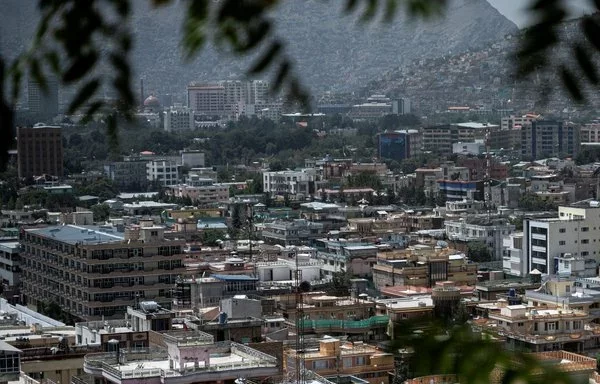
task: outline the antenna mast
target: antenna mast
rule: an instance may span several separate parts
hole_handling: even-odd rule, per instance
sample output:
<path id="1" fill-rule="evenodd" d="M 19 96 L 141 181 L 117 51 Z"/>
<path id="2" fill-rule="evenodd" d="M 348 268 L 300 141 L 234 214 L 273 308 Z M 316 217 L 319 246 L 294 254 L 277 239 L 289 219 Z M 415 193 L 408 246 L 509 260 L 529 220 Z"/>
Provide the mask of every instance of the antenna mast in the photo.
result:
<path id="1" fill-rule="evenodd" d="M 295 287 L 296 291 L 295 293 L 296 315 L 296 347 L 295 362 L 296 384 L 305 384 L 304 375 L 304 339 L 303 335 L 304 331 L 304 322 L 303 299 L 301 290 L 302 272 L 299 267 L 298 256 L 298 251 L 296 248 L 294 252 L 295 258 L 295 263 L 296 267 L 295 272 Z"/>

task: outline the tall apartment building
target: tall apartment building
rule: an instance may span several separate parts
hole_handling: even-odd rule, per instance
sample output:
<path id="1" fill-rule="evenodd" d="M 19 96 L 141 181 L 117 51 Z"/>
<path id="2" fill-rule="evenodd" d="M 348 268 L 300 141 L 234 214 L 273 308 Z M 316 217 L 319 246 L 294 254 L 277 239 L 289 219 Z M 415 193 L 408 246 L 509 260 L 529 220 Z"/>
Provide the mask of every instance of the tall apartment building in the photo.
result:
<path id="1" fill-rule="evenodd" d="M 168 132 L 173 132 L 190 131 L 195 128 L 194 123 L 194 112 L 189 108 L 179 105 L 177 106 L 172 106 L 171 108 L 164 112 L 164 130 Z"/>
<path id="2" fill-rule="evenodd" d="M 29 79 L 28 84 L 28 104 L 29 112 L 32 113 L 42 115 L 46 117 L 53 117 L 57 115 L 59 111 L 58 92 L 59 87 L 58 80 L 53 77 L 49 77 L 46 81 L 46 90 L 41 85 L 41 84 L 32 79 Z"/>
<path id="3" fill-rule="evenodd" d="M 269 89 L 270 85 L 268 81 L 260 80 L 254 80 L 246 83 L 246 104 L 265 104 L 269 102 Z"/>
<path id="4" fill-rule="evenodd" d="M 569 206 L 559 206 L 558 211 L 558 217 L 542 219 L 525 219 L 523 227 L 523 258 L 527 264 L 524 268 L 529 271 L 536 269 L 545 274 L 554 274 L 558 272 L 558 260 L 566 255 L 577 257 L 583 257 L 585 261 L 600 262 L 600 252 L 599 248 L 600 242 L 600 203 L 593 201 L 583 201 Z"/>
<path id="5" fill-rule="evenodd" d="M 522 157 L 527 158 L 538 159 L 550 157 L 558 157 L 566 155 L 572 156 L 576 156 L 579 150 L 580 144 L 580 129 L 577 125 L 560 121 L 548 120 L 535 120 L 530 123 L 524 125 L 521 129 L 521 153 Z"/>
<path id="6" fill-rule="evenodd" d="M 183 264 L 185 257 L 182 250 L 185 240 L 168 240 L 164 238 L 164 228 L 151 225 L 128 227 L 122 233 L 111 227 L 88 227 L 65 225 L 26 229 L 22 231 L 20 240 L 22 245 L 21 257 L 23 293 L 28 303 L 35 306 L 41 303 L 56 302 L 65 311 L 81 319 L 90 320 L 113 317 L 122 317 L 129 306 L 134 306 L 138 300 L 153 300 L 163 307 L 171 308 L 171 292 L 177 277 L 187 272 Z"/>
<path id="7" fill-rule="evenodd" d="M 32 127 L 17 127 L 17 149 L 18 177 L 25 178 L 46 174 L 54 176 L 62 177 L 64 172 L 63 165 L 62 131 L 60 127 L 56 126 L 47 126 L 43 124 L 37 124 Z"/>
<path id="8" fill-rule="evenodd" d="M 155 181 L 159 183 L 163 186 L 171 186 L 175 185 L 179 183 L 179 167 L 177 163 L 173 161 L 169 160 L 161 159 L 156 159 L 150 161 L 146 163 L 146 171 L 148 181 Z"/>
<path id="9" fill-rule="evenodd" d="M 433 126 L 422 128 L 422 143 L 424 151 L 429 151 L 443 155 L 448 155 L 452 154 L 452 144 L 460 142 L 472 142 L 478 139 L 485 139 L 487 133 L 499 129 L 499 126 L 485 123 L 476 123 L 471 122 L 465 123 Z"/>
<path id="10" fill-rule="evenodd" d="M 421 153 L 421 148 L 422 144 L 421 135 L 418 130 L 399 130 L 392 132 L 386 132 L 378 134 L 378 155 L 379 159 L 391 159 L 399 161 L 415 156 Z"/>
<path id="11" fill-rule="evenodd" d="M 187 86 L 188 98 L 188 107 L 200 115 L 211 116 L 222 116 L 225 110 L 225 88 L 223 85 L 215 84 L 203 84 L 193 83 Z"/>
<path id="12" fill-rule="evenodd" d="M 463 243 L 465 250 L 470 242 L 477 241 L 485 244 L 490 251 L 494 260 L 502 260 L 503 250 L 503 238 L 509 235 L 515 230 L 515 226 L 509 223 L 507 219 L 497 219 L 491 220 L 486 218 L 476 217 L 470 217 L 465 219 L 463 218 L 457 221 L 451 220 L 446 220 L 444 224 L 446 235 L 449 240 L 455 243 Z"/>

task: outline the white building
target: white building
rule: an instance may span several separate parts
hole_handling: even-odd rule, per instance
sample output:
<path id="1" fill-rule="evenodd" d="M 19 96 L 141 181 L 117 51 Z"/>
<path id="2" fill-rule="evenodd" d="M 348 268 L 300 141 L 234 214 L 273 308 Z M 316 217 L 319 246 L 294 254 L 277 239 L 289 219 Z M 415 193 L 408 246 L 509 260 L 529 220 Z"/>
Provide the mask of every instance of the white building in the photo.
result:
<path id="1" fill-rule="evenodd" d="M 272 195 L 282 195 L 286 193 L 294 195 L 300 194 L 306 196 L 308 196 L 314 192 L 314 184 L 316 180 L 316 169 L 303 169 L 298 171 L 291 171 L 291 170 L 272 172 L 271 171 L 263 172 L 263 191 Z"/>
<path id="2" fill-rule="evenodd" d="M 312 259 L 309 254 L 297 254 L 298 262 L 296 265 L 296 258 L 280 258 L 276 261 L 257 262 L 256 265 L 257 276 L 260 282 L 268 283 L 272 282 L 275 284 L 292 284 L 295 279 L 295 272 L 297 267 L 301 272 L 301 281 L 311 282 L 321 280 L 321 269 L 324 263 L 320 260 Z"/>
<path id="3" fill-rule="evenodd" d="M 524 256 L 528 263 L 527 270 L 537 269 L 544 274 L 556 274 L 558 270 L 558 259 L 568 254 L 575 258 L 582 257 L 588 264 L 600 261 L 600 203 L 596 201 L 586 200 L 569 206 L 559 206 L 558 211 L 558 217 L 554 218 L 540 219 L 535 220 L 525 219 L 524 224 L 524 231 L 523 248 Z"/>
<path id="4" fill-rule="evenodd" d="M 506 274 L 513 276 L 525 277 L 529 272 L 527 269 L 527 263 L 523 256 L 523 232 L 515 232 L 503 238 L 502 249 L 503 247 L 502 253 L 503 269 Z"/>
<path id="5" fill-rule="evenodd" d="M 20 282 L 20 271 L 21 271 L 19 254 L 20 246 L 18 242 L 0 242 L 0 276 L 2 280 L 2 284 L 9 287 L 18 286 Z"/>
<path id="6" fill-rule="evenodd" d="M 171 108 L 164 112 L 164 130 L 168 132 L 173 132 L 190 131 L 194 129 L 194 112 L 190 109 L 181 105 L 176 105 L 171 107 Z"/>
<path id="7" fill-rule="evenodd" d="M 485 145 L 483 140 L 476 140 L 473 142 L 460 142 L 452 144 L 452 154 L 471 155 L 479 155 L 485 153 Z"/>
<path id="8" fill-rule="evenodd" d="M 179 180 L 179 168 L 177 163 L 173 161 L 167 160 L 158 159 L 149 161 L 146 165 L 147 177 L 148 181 L 155 181 L 159 182 L 163 186 L 169 186 L 178 184 Z"/>
<path id="9" fill-rule="evenodd" d="M 511 234 L 514 230 L 515 226 L 511 224 L 505 219 L 495 219 L 489 220 L 486 218 L 472 218 L 470 219 L 461 219 L 457 221 L 446 220 L 444 224 L 447 238 L 452 241 L 466 242 L 479 241 L 487 245 L 492 255 L 494 260 L 501 260 L 503 255 L 502 250 L 503 242 L 503 238 Z"/>
<path id="10" fill-rule="evenodd" d="M 201 168 L 205 167 L 205 153 L 201 151 L 187 150 L 189 151 L 181 151 L 181 165 L 191 168 Z"/>

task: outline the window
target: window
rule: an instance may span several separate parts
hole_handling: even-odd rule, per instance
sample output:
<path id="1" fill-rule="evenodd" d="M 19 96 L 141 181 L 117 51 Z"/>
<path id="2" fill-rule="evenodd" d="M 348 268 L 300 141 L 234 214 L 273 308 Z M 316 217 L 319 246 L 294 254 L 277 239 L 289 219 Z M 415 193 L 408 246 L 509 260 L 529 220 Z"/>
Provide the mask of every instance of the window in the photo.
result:
<path id="1" fill-rule="evenodd" d="M 582 239 L 581 242 L 583 244 L 589 244 L 589 239 Z"/>
<path id="2" fill-rule="evenodd" d="M 559 240 L 559 245 L 564 245 L 567 243 L 563 240 L 561 240 L 560 242 Z"/>
<path id="3" fill-rule="evenodd" d="M 566 229 L 564 228 L 560 228 L 559 231 L 561 233 L 565 233 L 566 231 Z"/>
<path id="4" fill-rule="evenodd" d="M 582 232 L 586 232 L 589 231 L 589 227 L 582 227 L 581 230 Z"/>

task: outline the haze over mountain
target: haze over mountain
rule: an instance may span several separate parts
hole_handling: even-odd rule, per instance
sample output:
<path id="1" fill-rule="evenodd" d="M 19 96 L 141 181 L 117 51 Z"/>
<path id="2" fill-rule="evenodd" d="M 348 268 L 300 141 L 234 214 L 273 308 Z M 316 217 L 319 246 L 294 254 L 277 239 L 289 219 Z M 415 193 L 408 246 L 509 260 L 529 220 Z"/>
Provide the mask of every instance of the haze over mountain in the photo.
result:
<path id="1" fill-rule="evenodd" d="M 272 16 L 276 21 L 276 34 L 287 41 L 287 50 L 295 60 L 303 81 L 314 91 L 333 89 L 352 89 L 386 71 L 417 59 L 453 54 L 484 46 L 518 30 L 516 25 L 501 14 L 485 0 L 453 0 L 444 16 L 426 22 L 409 20 L 400 12 L 393 23 L 385 24 L 378 20 L 368 25 L 358 25 L 355 16 L 342 16 L 341 7 L 343 2 L 327 2 L 314 0 L 298 1 L 284 1 Z M 185 8 L 179 4 L 152 10 L 148 1 L 134 1 L 133 29 L 135 34 L 135 46 L 132 62 L 137 78 L 144 78 L 147 91 L 184 94 L 186 84 L 192 81 L 208 81 L 226 78 L 240 78 L 251 63 L 252 57 L 235 57 L 209 46 L 191 63 L 183 64 L 180 53 L 181 23 Z M 7 0 L 3 1 L 5 11 L 0 14 L 0 48 L 5 55 L 10 57 L 26 47 L 35 27 L 38 17 L 34 1 Z"/>

